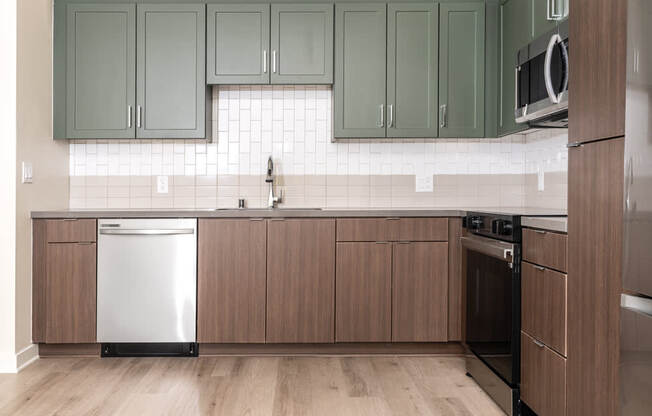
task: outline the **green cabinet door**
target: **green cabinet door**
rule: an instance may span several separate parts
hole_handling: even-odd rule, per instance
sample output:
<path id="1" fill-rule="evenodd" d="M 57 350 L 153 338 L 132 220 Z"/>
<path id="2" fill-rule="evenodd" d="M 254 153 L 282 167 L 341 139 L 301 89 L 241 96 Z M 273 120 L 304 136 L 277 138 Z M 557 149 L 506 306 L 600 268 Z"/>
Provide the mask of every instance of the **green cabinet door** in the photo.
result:
<path id="1" fill-rule="evenodd" d="M 334 136 L 343 138 L 350 137 L 385 137 L 386 65 L 386 3 L 338 3 L 336 7 L 334 107 Z"/>
<path id="2" fill-rule="evenodd" d="M 387 48 L 387 137 L 437 137 L 438 131 L 437 125 L 438 119 L 437 112 L 438 36 L 439 32 L 438 11 L 438 3 L 390 3 L 388 7 Z"/>
<path id="3" fill-rule="evenodd" d="M 207 9 L 207 80 L 209 84 L 268 84 L 270 80 L 269 74 L 270 4 L 208 4 Z"/>
<path id="4" fill-rule="evenodd" d="M 136 138 L 205 138 L 206 102 L 205 64 L 205 6 L 201 4 L 178 5 L 170 4 L 139 4 L 137 16 L 137 48 L 138 52 L 137 81 Z"/>
<path id="5" fill-rule="evenodd" d="M 272 4 L 271 9 L 271 84 L 332 84 L 333 80 L 333 4 Z"/>
<path id="6" fill-rule="evenodd" d="M 563 15 L 563 5 L 561 0 L 532 0 L 532 34 L 533 38 L 537 38 L 547 32 L 553 29 L 557 26 L 558 22 L 553 16 L 555 14 Z"/>
<path id="7" fill-rule="evenodd" d="M 66 41 L 67 57 L 65 65 L 66 79 L 65 121 L 66 127 L 65 137 L 70 139 L 97 138 L 134 138 L 133 114 L 135 95 L 135 39 L 136 21 L 135 4 L 68 4 L 66 12 Z M 56 103 L 61 101 L 55 97 Z"/>
<path id="8" fill-rule="evenodd" d="M 440 66 L 439 89 L 439 136 L 450 138 L 484 137 L 485 107 L 485 4 L 476 2 L 472 3 L 456 3 L 443 3 L 440 7 Z"/>
<path id="9" fill-rule="evenodd" d="M 505 135 L 522 131 L 528 127 L 526 123 L 515 123 L 515 92 L 517 51 L 527 45 L 532 39 L 532 3 L 528 0 L 510 0 L 501 6 L 501 53 L 502 57 L 500 70 L 501 74 L 501 85 L 499 98 L 501 111 L 498 131 L 499 135 Z"/>

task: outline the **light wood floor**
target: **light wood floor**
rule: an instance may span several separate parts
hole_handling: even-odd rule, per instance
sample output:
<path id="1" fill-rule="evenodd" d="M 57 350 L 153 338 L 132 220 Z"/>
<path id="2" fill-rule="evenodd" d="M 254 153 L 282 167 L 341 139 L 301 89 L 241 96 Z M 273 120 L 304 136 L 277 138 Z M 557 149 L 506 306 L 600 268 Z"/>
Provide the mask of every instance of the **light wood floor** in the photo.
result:
<path id="1" fill-rule="evenodd" d="M 257 415 L 381 416 L 386 415 L 504 415 L 501 411 L 465 372 L 463 359 L 458 357 L 202 357 L 198 358 L 42 358 L 17 375 L 0 375 L 0 415 L 202 415 L 252 416 Z"/>

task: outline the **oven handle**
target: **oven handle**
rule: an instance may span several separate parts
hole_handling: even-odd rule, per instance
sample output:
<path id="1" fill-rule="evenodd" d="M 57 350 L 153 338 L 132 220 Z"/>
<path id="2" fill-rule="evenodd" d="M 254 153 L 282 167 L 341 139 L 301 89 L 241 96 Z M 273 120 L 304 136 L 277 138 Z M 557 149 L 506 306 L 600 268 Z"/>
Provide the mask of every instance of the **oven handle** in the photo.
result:
<path id="1" fill-rule="evenodd" d="M 484 254 L 512 264 L 514 253 L 515 245 L 487 238 L 475 236 L 470 236 L 468 237 L 461 237 L 461 243 L 464 248 Z"/>
<path id="2" fill-rule="evenodd" d="M 552 58 L 552 54 L 555 46 L 559 43 L 563 45 L 563 40 L 559 34 L 555 34 L 551 36 L 546 52 L 544 64 L 544 79 L 547 92 L 550 99 L 552 103 L 557 104 L 561 101 L 561 93 L 558 95 L 556 94 L 552 85 L 551 72 Z M 565 46 L 561 46 L 565 48 Z"/>

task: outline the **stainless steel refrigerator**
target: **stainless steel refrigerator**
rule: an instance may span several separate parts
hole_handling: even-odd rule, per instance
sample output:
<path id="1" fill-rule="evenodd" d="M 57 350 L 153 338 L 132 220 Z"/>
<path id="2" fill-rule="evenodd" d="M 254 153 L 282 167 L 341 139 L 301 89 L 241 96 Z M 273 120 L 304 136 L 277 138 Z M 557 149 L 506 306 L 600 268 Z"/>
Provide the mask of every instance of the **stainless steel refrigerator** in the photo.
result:
<path id="1" fill-rule="evenodd" d="M 652 125 L 652 0 L 628 0 L 627 75 L 625 158 L 623 292 L 621 296 L 621 342 L 619 371 L 621 415 L 631 416 L 652 414 Z"/>

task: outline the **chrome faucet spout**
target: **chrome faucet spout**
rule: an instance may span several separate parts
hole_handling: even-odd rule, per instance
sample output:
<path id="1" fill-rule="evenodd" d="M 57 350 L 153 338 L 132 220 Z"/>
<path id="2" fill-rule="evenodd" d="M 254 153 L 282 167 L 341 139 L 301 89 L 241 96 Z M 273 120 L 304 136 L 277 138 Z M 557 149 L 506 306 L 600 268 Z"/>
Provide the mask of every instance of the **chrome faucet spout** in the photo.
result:
<path id="1" fill-rule="evenodd" d="M 268 200 L 267 204 L 268 208 L 275 208 L 278 203 L 282 201 L 282 194 L 275 196 L 274 189 L 273 163 L 271 155 L 268 160 L 267 175 L 265 182 L 269 184 L 269 189 Z"/>

